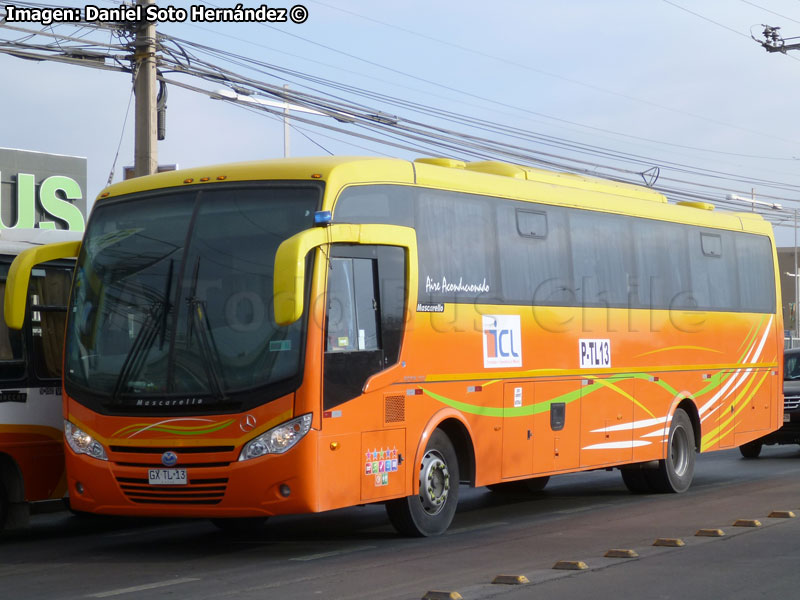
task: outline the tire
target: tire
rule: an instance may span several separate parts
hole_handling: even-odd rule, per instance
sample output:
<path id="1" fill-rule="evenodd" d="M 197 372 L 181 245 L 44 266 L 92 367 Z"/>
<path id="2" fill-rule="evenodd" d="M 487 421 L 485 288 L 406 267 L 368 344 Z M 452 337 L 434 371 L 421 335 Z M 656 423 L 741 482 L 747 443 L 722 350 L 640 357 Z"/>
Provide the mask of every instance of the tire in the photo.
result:
<path id="1" fill-rule="evenodd" d="M 256 533 L 265 528 L 268 517 L 248 517 L 244 518 L 214 518 L 209 520 L 219 529 L 227 533 L 239 534 Z"/>
<path id="2" fill-rule="evenodd" d="M 539 477 L 531 478 L 522 481 L 525 490 L 529 493 L 535 494 L 543 491 L 547 485 L 550 479 L 550 476 L 543 476 Z"/>
<path id="3" fill-rule="evenodd" d="M 454 448 L 448 436 L 441 430 L 437 429 L 432 434 L 419 465 L 420 491 L 418 495 L 392 500 L 386 503 L 387 514 L 391 523 L 400 534 L 415 537 L 425 537 L 439 535 L 446 531 L 453 519 L 458 502 L 459 482 L 458 462 Z"/>
<path id="4" fill-rule="evenodd" d="M 509 482 L 502 482 L 486 486 L 490 491 L 501 494 L 535 494 L 543 491 L 549 481 L 550 476 L 544 476 Z"/>
<path id="5" fill-rule="evenodd" d="M 749 459 L 753 459 L 758 458 L 762 449 L 763 443 L 759 440 L 755 440 L 742 445 L 738 448 L 743 458 Z"/>
<path id="6" fill-rule="evenodd" d="M 696 450 L 694 440 L 694 434 L 691 421 L 683 409 L 677 409 L 673 416 L 670 428 L 667 449 L 666 458 L 659 461 L 659 466 L 657 470 L 644 470 L 645 476 L 653 491 L 661 493 L 682 493 L 688 490 L 693 478 Z"/>
<path id="7" fill-rule="evenodd" d="M 636 494 L 646 494 L 651 493 L 655 490 L 651 486 L 646 473 L 643 469 L 624 468 L 620 470 L 624 484 L 631 493 Z"/>

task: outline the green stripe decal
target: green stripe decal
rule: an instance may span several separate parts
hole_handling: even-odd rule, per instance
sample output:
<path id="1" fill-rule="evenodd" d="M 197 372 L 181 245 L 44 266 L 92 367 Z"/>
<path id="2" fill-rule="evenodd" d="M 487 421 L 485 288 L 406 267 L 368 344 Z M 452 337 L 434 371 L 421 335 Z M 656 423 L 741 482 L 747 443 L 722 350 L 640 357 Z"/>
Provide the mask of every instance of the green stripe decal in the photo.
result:
<path id="1" fill-rule="evenodd" d="M 481 416 L 498 417 L 517 417 L 530 416 L 549 411 L 552 403 L 561 403 L 568 404 L 594 392 L 608 387 L 596 382 L 550 399 L 544 400 L 527 406 L 519 407 L 489 407 L 466 403 L 446 397 L 422 387 L 424 394 L 450 407 L 465 413 Z M 602 381 L 613 383 L 631 379 L 649 380 L 652 378 L 644 373 L 622 376 L 615 376 Z M 669 392 L 673 397 L 679 393 L 667 383 L 660 380 L 654 383 Z"/>
<path id="2" fill-rule="evenodd" d="M 499 417 L 503 417 L 503 408 L 489 407 L 484 407 L 453 400 L 421 387 L 424 394 L 446 405 L 461 411 L 465 413 L 483 416 Z"/>

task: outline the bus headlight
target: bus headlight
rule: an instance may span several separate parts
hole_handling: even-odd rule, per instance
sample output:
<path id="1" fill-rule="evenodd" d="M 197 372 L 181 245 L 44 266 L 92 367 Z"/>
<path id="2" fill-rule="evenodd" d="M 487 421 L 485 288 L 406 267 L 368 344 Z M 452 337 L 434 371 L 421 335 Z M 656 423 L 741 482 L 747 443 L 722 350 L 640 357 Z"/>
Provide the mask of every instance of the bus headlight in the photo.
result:
<path id="1" fill-rule="evenodd" d="M 307 434 L 311 427 L 312 419 L 312 414 L 305 414 L 275 427 L 248 442 L 243 448 L 240 454 L 239 461 L 247 460 L 269 454 L 280 454 L 289 450 L 301 439 Z"/>
<path id="2" fill-rule="evenodd" d="M 65 420 L 64 425 L 64 430 L 65 438 L 70 448 L 77 454 L 85 454 L 91 457 L 101 460 L 108 460 L 106 452 L 103 446 L 91 436 L 70 422 Z"/>

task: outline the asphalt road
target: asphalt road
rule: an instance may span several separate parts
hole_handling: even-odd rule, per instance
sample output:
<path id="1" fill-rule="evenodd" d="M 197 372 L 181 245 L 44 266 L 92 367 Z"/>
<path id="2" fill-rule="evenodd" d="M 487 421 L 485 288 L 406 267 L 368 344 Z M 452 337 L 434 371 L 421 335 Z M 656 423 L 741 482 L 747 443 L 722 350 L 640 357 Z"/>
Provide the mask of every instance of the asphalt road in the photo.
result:
<path id="1" fill-rule="evenodd" d="M 736 450 L 699 456 L 693 488 L 685 495 L 630 495 L 617 472 L 598 471 L 553 478 L 544 493 L 536 496 L 503 496 L 482 489 L 462 489 L 462 502 L 451 529 L 442 538 L 403 539 L 392 530 L 381 506 L 367 506 L 314 515 L 272 518 L 265 529 L 237 535 L 221 532 L 207 521 L 165 521 L 75 517 L 66 512 L 35 516 L 29 530 L 8 533 L 0 538 L 0 599 L 142 598 L 259 599 L 263 598 L 416 599 L 431 590 L 460 593 L 464 600 L 490 598 L 674 598 L 708 600 L 712 598 L 795 598 L 800 580 L 800 519 L 768 517 L 774 510 L 793 510 L 800 516 L 800 448 L 767 446 L 758 460 L 743 460 Z M 490 583 L 498 575 L 525 575 L 530 583 L 521 586 Z M 604 558 L 609 549 L 634 550 L 636 558 Z M 558 560 L 586 564 L 585 570 L 552 569 Z M 681 539 L 681 547 L 652 546 L 657 538 Z M 722 537 L 695 537 L 698 529 L 721 529 Z M 762 527 L 733 527 L 737 519 L 759 520 Z"/>

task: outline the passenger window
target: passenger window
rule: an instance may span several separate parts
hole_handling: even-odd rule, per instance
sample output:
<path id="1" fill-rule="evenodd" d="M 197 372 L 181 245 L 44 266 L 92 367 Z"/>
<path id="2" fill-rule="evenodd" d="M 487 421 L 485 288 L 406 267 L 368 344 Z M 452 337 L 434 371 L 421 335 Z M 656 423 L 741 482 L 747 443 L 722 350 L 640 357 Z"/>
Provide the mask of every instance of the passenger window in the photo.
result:
<path id="1" fill-rule="evenodd" d="M 30 285 L 31 326 L 32 344 L 32 362 L 35 374 L 42 379 L 60 379 L 67 309 L 72 272 L 69 268 L 47 268 L 33 269 Z"/>

